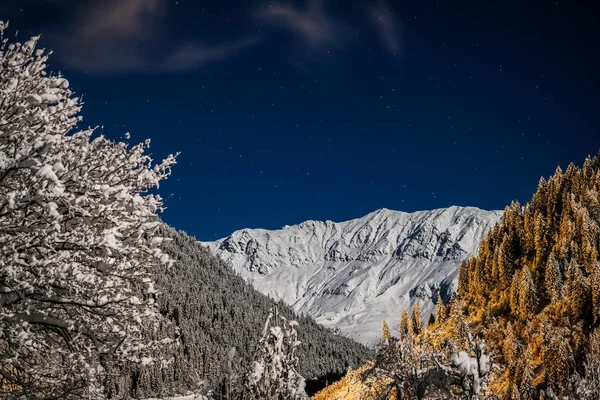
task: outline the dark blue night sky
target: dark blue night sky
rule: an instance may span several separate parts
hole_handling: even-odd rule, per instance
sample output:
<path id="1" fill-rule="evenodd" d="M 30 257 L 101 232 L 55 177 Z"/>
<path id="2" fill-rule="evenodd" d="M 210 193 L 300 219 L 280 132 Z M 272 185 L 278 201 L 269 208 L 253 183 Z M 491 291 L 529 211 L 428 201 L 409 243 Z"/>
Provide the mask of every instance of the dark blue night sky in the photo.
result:
<path id="1" fill-rule="evenodd" d="M 588 154 L 596 154 L 600 146 L 600 59 L 600 13 L 594 1 L 333 1 L 127 0 L 51 1 L 2 1 L 0 19 L 10 20 L 9 35 L 23 39 L 32 34 L 42 34 L 42 45 L 55 50 L 51 68 L 64 73 L 77 93 L 84 95 L 84 126 L 104 126 L 99 131 L 116 139 L 131 131 L 132 142 L 151 137 L 156 158 L 182 151 L 171 179 L 160 188 L 169 206 L 163 219 L 203 240 L 213 240 L 245 227 L 277 228 L 309 219 L 343 220 L 358 217 L 381 207 L 409 211 L 459 205 L 472 205 L 487 209 L 501 209 L 512 200 L 528 201 L 541 177 L 552 175 L 557 165 L 580 164 Z"/>

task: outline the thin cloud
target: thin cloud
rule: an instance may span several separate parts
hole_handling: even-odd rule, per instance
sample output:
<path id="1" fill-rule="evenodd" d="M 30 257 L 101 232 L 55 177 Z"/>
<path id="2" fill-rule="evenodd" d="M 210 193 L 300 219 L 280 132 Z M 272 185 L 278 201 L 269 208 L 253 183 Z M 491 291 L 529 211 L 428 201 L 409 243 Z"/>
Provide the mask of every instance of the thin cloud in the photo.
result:
<path id="1" fill-rule="evenodd" d="M 161 0 L 106 0 L 104 1 L 97 1 L 80 10 L 79 23 L 74 29 L 79 38 L 83 40 L 95 40 L 103 37 L 116 39 L 117 38 L 137 36 L 144 36 L 151 33 L 156 30 L 156 24 L 161 12 L 162 7 Z"/>
<path id="2" fill-rule="evenodd" d="M 363 8 L 360 15 L 344 14 L 328 9 L 326 0 L 308 0 L 301 6 L 290 0 L 279 0 L 272 4 L 263 4 L 254 15 L 254 23 L 261 23 L 265 29 L 258 35 L 249 36 L 241 33 L 227 41 L 217 42 L 209 41 L 202 37 L 182 39 L 178 42 L 169 30 L 172 7 L 166 0 L 96 0 L 74 4 L 68 0 L 48 0 L 43 6 L 61 14 L 62 21 L 60 27 L 52 27 L 44 35 L 50 46 L 57 50 L 56 57 L 67 67 L 92 73 L 137 72 L 175 72 L 188 71 L 232 58 L 246 49 L 273 38 L 281 37 L 282 30 L 292 41 L 290 48 L 295 63 L 302 64 L 320 59 L 324 50 L 339 49 L 357 41 L 356 36 L 352 34 L 365 18 L 376 32 L 382 46 L 391 53 L 398 54 L 401 50 L 401 44 L 398 20 L 387 2 L 382 0 L 375 6 Z M 20 0 L 17 4 L 27 10 L 41 5 L 35 0 Z M 15 13 L 17 2 L 12 2 L 12 7 L 0 6 L 0 10 L 7 7 Z"/>
<path id="3" fill-rule="evenodd" d="M 50 41 L 57 49 L 62 61 L 69 67 L 88 72 L 100 73 L 119 72 L 158 72 L 165 71 L 176 72 L 187 71 L 234 56 L 239 51 L 256 43 L 257 39 L 243 37 L 235 41 L 209 46 L 203 45 L 200 40 L 193 40 L 184 44 L 165 45 L 164 25 L 161 20 L 165 13 L 164 0 L 97 0 L 86 4 L 76 11 L 72 23 L 65 32 L 49 34 Z"/>
<path id="4" fill-rule="evenodd" d="M 163 61 L 161 69 L 175 71 L 185 71 L 194 69 L 209 63 L 223 60 L 231 57 L 240 51 L 257 43 L 260 39 L 256 38 L 244 38 L 232 43 L 225 44 L 218 46 L 206 46 L 201 43 L 193 43 L 186 45 L 179 46 L 176 50 L 169 54 L 167 58 Z"/>
<path id="5" fill-rule="evenodd" d="M 305 9 L 296 8 L 290 4 L 277 3 L 264 7 L 257 13 L 257 17 L 266 22 L 283 27 L 299 37 L 308 45 L 314 49 L 318 49 L 337 41 L 339 34 L 339 28 L 333 18 L 325 13 L 324 0 L 311 0 Z"/>
<path id="6" fill-rule="evenodd" d="M 399 23 L 393 11 L 387 2 L 381 1 L 379 5 L 370 9 L 369 14 L 374 25 L 379 34 L 379 36 L 384 47 L 391 53 L 395 55 L 401 52 L 401 45 Z"/>

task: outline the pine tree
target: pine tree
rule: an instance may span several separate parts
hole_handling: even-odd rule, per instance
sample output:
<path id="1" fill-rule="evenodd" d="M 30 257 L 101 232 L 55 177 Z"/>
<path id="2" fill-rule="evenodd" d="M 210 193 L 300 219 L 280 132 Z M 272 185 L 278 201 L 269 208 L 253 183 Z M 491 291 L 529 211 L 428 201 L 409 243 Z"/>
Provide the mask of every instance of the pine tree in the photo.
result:
<path id="1" fill-rule="evenodd" d="M 533 210 L 538 201 L 538 194 L 536 193 L 531 203 L 526 204 L 525 208 L 524 217 L 524 242 L 525 248 L 530 249 L 534 249 L 535 247 L 534 233 L 535 215 Z M 541 180 L 538 186 L 538 193 L 541 184 Z"/>
<path id="2" fill-rule="evenodd" d="M 511 279 L 514 273 L 514 266 L 517 256 L 515 246 L 515 237 L 512 233 L 508 235 L 504 235 L 499 250 L 499 281 L 501 289 L 508 288 L 511 283 Z"/>
<path id="3" fill-rule="evenodd" d="M 537 313 L 538 299 L 537 290 L 532 278 L 531 273 L 528 267 L 524 267 L 521 272 L 521 280 L 519 283 L 519 314 L 523 319 L 527 319 L 531 315 Z"/>
<path id="4" fill-rule="evenodd" d="M 585 268 L 586 272 L 591 273 L 594 267 L 594 265 L 598 260 L 598 251 L 597 247 L 598 241 L 598 226 L 596 222 L 591 219 L 588 210 L 581 205 L 581 211 L 582 219 L 580 232 L 582 236 L 582 245 L 581 249 L 582 261 Z"/>
<path id="5" fill-rule="evenodd" d="M 548 297 L 551 302 L 556 302 L 562 300 L 563 296 L 563 286 L 562 275 L 559 264 L 555 257 L 553 252 L 549 255 L 546 268 L 545 277 L 545 286 Z"/>
<path id="6" fill-rule="evenodd" d="M 592 296 L 592 308 L 594 323 L 599 325 L 600 321 L 600 262 L 594 262 L 592 272 L 590 278 L 590 288 Z"/>
<path id="7" fill-rule="evenodd" d="M 588 294 L 589 292 L 580 267 L 573 261 L 570 265 L 567 274 L 566 299 L 569 315 L 571 322 L 577 322 L 583 317 L 589 304 L 588 301 Z"/>
<path id="8" fill-rule="evenodd" d="M 503 343 L 503 350 L 504 360 L 507 365 L 515 365 L 520 355 L 519 345 L 513 328 L 511 323 L 509 322 L 505 331 L 505 337 Z"/>
<path id="9" fill-rule="evenodd" d="M 574 365 L 574 358 L 570 346 L 559 333 L 554 331 L 550 333 L 549 342 L 544 352 L 544 367 L 546 374 L 547 383 L 552 387 L 560 392 L 560 388 L 565 387 L 571 372 Z"/>
<path id="10" fill-rule="evenodd" d="M 422 329 L 422 320 L 421 309 L 418 301 L 417 301 L 412 310 L 411 321 L 412 327 L 412 331 L 414 335 L 418 335 L 421 333 Z"/>
<path id="11" fill-rule="evenodd" d="M 590 336 L 590 342 L 584 366 L 585 375 L 583 379 L 576 383 L 576 392 L 581 400 L 595 400 L 600 399 L 600 328 L 597 328 Z"/>
<path id="12" fill-rule="evenodd" d="M 521 400 L 534 400 L 536 392 L 534 385 L 534 374 L 531 363 L 531 350 L 527 349 L 521 361 L 522 363 L 522 369 L 521 382 L 519 387 L 520 397 Z"/>
<path id="13" fill-rule="evenodd" d="M 564 217 L 561 218 L 560 222 L 559 243 L 558 241 L 559 249 L 559 258 L 566 260 L 571 259 L 575 259 L 573 252 L 575 249 L 576 244 L 573 239 L 574 239 L 576 229 L 574 223 L 568 215 L 565 208 L 563 211 Z"/>
<path id="14" fill-rule="evenodd" d="M 428 320 L 427 327 L 429 327 L 433 326 L 436 322 L 435 316 L 434 313 L 431 313 L 429 316 Z"/>
<path id="15" fill-rule="evenodd" d="M 457 291 L 458 294 L 463 297 L 469 293 L 470 287 L 469 266 L 467 262 L 463 261 L 460 266 L 459 271 L 459 275 Z"/>
<path id="16" fill-rule="evenodd" d="M 169 397 L 186 390 L 203 393 L 210 389 L 217 389 L 222 382 L 224 361 L 228 361 L 228 351 L 232 346 L 236 346 L 236 358 L 233 364 L 234 375 L 238 377 L 233 384 L 234 391 L 238 394 L 247 366 L 252 362 L 256 345 L 260 338 L 262 327 L 258 327 L 255 321 L 266 319 L 270 309 L 276 305 L 273 300 L 259 293 L 194 238 L 166 227 L 159 233 L 167 238 L 162 245 L 164 249 L 176 263 L 172 268 L 165 265 L 153 270 L 159 295 L 157 301 L 159 306 L 179 327 L 183 338 L 182 345 L 161 349 L 166 359 L 174 358 L 172 362 L 160 369 L 156 368 L 146 373 L 152 375 L 149 379 L 138 380 L 136 369 L 127 367 L 115 372 L 115 393 L 111 398 L 140 398 L 144 392 L 146 397 L 157 398 Z M 323 376 L 344 372 L 348 365 L 358 366 L 372 357 L 372 352 L 342 335 L 337 335 L 307 317 L 295 315 L 289 307 L 279 304 L 279 312 L 289 320 L 299 320 L 298 339 L 303 343 L 311 343 L 298 348 L 298 372 L 303 376 Z M 173 387 L 169 392 L 167 373 L 173 376 Z M 231 381 L 227 372 L 226 386 Z M 197 390 L 201 383 L 206 390 Z"/>
<path id="17" fill-rule="evenodd" d="M 387 323 L 384 319 L 382 325 L 382 338 L 383 340 L 387 340 L 390 339 L 390 331 Z"/>
<path id="18" fill-rule="evenodd" d="M 467 321 L 462 309 L 462 306 L 459 300 L 452 301 L 450 312 L 450 335 L 458 349 L 462 350 L 466 350 L 470 348 L 470 329 Z"/>
<path id="19" fill-rule="evenodd" d="M 412 325 L 411 318 L 406 310 L 403 310 L 401 314 L 400 323 L 400 329 L 401 333 L 408 334 L 412 332 Z"/>
<path id="20" fill-rule="evenodd" d="M 438 294 L 437 302 L 436 304 L 435 315 L 436 323 L 439 324 L 443 323 L 446 319 L 447 315 L 446 316 L 447 311 L 445 306 L 442 300 L 441 295 Z"/>
<path id="21" fill-rule="evenodd" d="M 548 243 L 547 238 L 547 225 L 545 220 L 541 213 L 537 213 L 535 217 L 534 226 L 534 233 L 535 249 L 536 253 L 535 258 L 535 265 L 540 265 L 546 254 L 547 250 Z"/>
<path id="22" fill-rule="evenodd" d="M 511 394 L 510 400 L 521 400 L 520 392 L 517 386 L 515 385 L 514 384 L 510 392 Z"/>
<path id="23" fill-rule="evenodd" d="M 510 290 L 510 305 L 511 311 L 513 315 L 519 315 L 520 307 L 519 299 L 520 293 L 519 287 L 520 285 L 520 279 L 521 271 L 517 270 L 514 274 L 512 278 Z"/>

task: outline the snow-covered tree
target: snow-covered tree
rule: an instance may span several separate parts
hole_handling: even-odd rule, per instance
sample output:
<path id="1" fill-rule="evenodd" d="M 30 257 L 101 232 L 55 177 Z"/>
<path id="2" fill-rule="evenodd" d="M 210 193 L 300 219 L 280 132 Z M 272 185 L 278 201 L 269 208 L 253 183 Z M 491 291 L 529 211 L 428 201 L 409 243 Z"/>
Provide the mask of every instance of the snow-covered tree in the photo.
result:
<path id="1" fill-rule="evenodd" d="M 536 394 L 534 382 L 534 372 L 532 366 L 532 353 L 530 349 L 527 349 L 521 361 L 522 363 L 521 367 L 522 373 L 520 379 L 521 380 L 519 389 L 520 395 L 520 400 L 533 400 L 536 398 Z"/>
<path id="2" fill-rule="evenodd" d="M 377 391 L 385 397 L 377 396 L 373 398 L 392 398 L 387 396 L 393 392 L 397 393 L 397 398 L 418 399 L 492 399 L 487 393 L 490 372 L 492 365 L 490 356 L 486 353 L 483 341 L 473 339 L 467 324 L 466 326 L 466 348 L 459 350 L 450 343 L 446 348 L 436 349 L 427 341 L 413 335 L 412 332 L 406 333 L 401 332 L 399 337 L 390 337 L 388 341 L 379 347 L 372 367 L 365 372 L 365 377 L 384 377 L 387 384 Z"/>
<path id="3" fill-rule="evenodd" d="M 576 398 L 583 400 L 593 400 L 600 398 L 600 328 L 597 328 L 590 337 L 590 342 L 588 351 L 584 365 L 585 374 L 582 378 L 576 373 L 572 375 L 570 385 L 572 391 Z"/>
<path id="4" fill-rule="evenodd" d="M 156 166 L 146 153 L 150 141 L 132 147 L 100 136 L 93 137 L 94 129 L 75 131 L 82 103 L 74 96 L 65 77 L 46 72 L 49 53 L 37 48 L 39 37 L 34 37 L 24 43 L 12 43 L 3 38 L 0 47 L 0 374 L 2 381 L 0 390 L 28 398 L 66 398 L 84 395 L 88 398 L 101 397 L 105 368 L 114 361 L 152 362 L 152 350 L 162 341 L 149 342 L 142 330 L 151 328 L 160 317 L 154 302 L 155 289 L 148 270 L 151 266 L 170 261 L 158 246 L 162 240 L 154 234 L 160 223 L 156 214 L 162 209 L 162 199 L 151 191 L 168 176 L 176 158 L 171 156 Z M 0 35 L 8 26 L 0 22 Z"/>
<path id="5" fill-rule="evenodd" d="M 291 400 L 308 399 L 304 390 L 305 384 L 304 379 L 297 371 L 298 360 L 296 352 L 301 343 L 298 339 L 296 330 L 297 322 L 288 320 L 277 314 L 277 307 L 269 315 L 265 324 L 262 336 L 250 371 L 246 379 L 247 399 L 266 400 Z"/>
<path id="6" fill-rule="evenodd" d="M 566 292 L 566 300 L 569 316 L 572 322 L 575 322 L 582 318 L 586 313 L 586 311 L 590 305 L 589 293 L 589 289 L 585 281 L 581 267 L 574 262 L 571 262 L 567 273 Z"/>
<path id="7" fill-rule="evenodd" d="M 548 343 L 543 352 L 543 357 L 546 379 L 549 385 L 555 389 L 558 393 L 562 387 L 566 387 L 568 381 L 574 366 L 574 359 L 572 351 L 568 343 L 557 330 L 553 330 L 549 332 Z"/>
<path id="8" fill-rule="evenodd" d="M 550 301 L 555 302 L 560 301 L 563 296 L 563 284 L 562 275 L 559 264 L 554 255 L 554 253 L 550 253 L 548 258 L 545 276 L 545 289 Z"/>
<path id="9" fill-rule="evenodd" d="M 457 348 L 465 350 L 469 348 L 469 335 L 470 329 L 466 318 L 463 312 L 461 300 L 455 299 L 451 305 L 450 314 L 450 334 Z"/>
<path id="10" fill-rule="evenodd" d="M 487 391 L 487 387 L 489 380 L 489 376 L 492 366 L 491 358 L 485 351 L 485 346 L 483 340 L 476 340 L 472 338 L 469 331 L 469 347 L 468 351 L 454 351 L 450 357 L 450 368 L 446 368 L 446 371 L 460 381 L 463 392 L 469 399 L 485 398 Z"/>
<path id="11" fill-rule="evenodd" d="M 538 295 L 536 286 L 534 282 L 529 267 L 524 267 L 521 272 L 521 279 L 519 283 L 519 301 L 518 299 L 519 307 L 519 314 L 524 321 L 531 315 L 537 313 L 538 301 Z"/>

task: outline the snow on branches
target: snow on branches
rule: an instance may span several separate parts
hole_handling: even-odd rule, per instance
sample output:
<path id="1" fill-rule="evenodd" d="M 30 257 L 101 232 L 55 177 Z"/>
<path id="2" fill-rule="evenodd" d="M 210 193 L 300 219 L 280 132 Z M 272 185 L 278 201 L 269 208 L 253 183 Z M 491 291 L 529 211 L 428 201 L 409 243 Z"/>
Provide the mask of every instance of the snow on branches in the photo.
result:
<path id="1" fill-rule="evenodd" d="M 491 399 L 495 397 L 487 394 L 487 386 L 492 365 L 490 357 L 485 353 L 485 347 L 482 341 L 473 339 L 470 331 L 465 332 L 465 342 L 468 346 L 463 350 L 458 350 L 450 340 L 441 347 L 432 345 L 427 330 L 417 335 L 411 331 L 405 332 L 401 330 L 399 338 L 393 336 L 379 343 L 377 354 L 372 368 L 365 373 L 365 378 L 374 377 L 384 377 L 386 384 L 379 388 L 375 398 L 387 398 L 394 392 L 399 398 L 422 399 Z"/>
<path id="2" fill-rule="evenodd" d="M 299 324 L 295 321 L 288 321 L 282 316 L 277 316 L 277 309 L 268 316 L 252 367 L 246 379 L 246 386 L 249 398 L 260 400 L 298 400 L 307 398 L 304 389 L 305 383 L 303 377 L 296 371 L 298 359 L 295 353 L 301 343 L 297 337 L 296 326 Z"/>
<path id="3" fill-rule="evenodd" d="M 150 191 L 169 175 L 176 158 L 172 155 L 157 165 L 146 153 L 150 141 L 131 147 L 124 143 L 113 142 L 102 136 L 92 138 L 93 129 L 74 132 L 82 102 L 70 91 L 68 82 L 63 76 L 46 73 L 46 63 L 50 54 L 37 48 L 38 36 L 23 43 L 11 43 L 4 38 L 0 46 L 0 391 L 30 397 L 83 395 L 101 397 L 103 366 L 115 360 L 148 363 L 152 361 L 152 349 L 161 342 L 148 343 L 141 331 L 159 320 L 159 314 L 152 300 L 155 292 L 149 270 L 152 265 L 171 262 L 159 247 L 161 239 L 155 235 L 160 222 L 156 214 L 162 210 L 162 198 Z M 0 23 L 0 34 L 6 29 L 6 24 Z"/>

